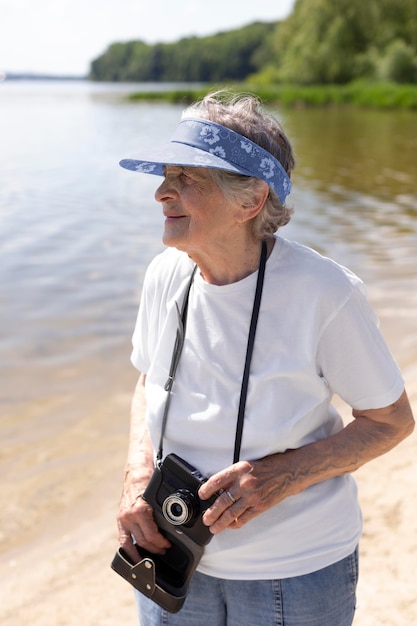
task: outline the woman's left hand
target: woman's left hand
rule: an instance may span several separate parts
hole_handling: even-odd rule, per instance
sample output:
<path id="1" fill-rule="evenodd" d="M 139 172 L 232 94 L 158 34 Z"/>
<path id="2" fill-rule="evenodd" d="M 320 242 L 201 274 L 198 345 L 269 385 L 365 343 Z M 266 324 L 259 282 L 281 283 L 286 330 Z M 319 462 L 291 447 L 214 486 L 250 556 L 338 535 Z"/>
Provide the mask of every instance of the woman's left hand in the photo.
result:
<path id="1" fill-rule="evenodd" d="M 202 500 L 207 499 L 217 492 L 220 494 L 213 504 L 203 515 L 203 523 L 210 527 L 211 533 L 216 534 L 227 528 L 235 529 L 240 528 L 249 521 L 288 496 L 288 475 L 285 477 L 286 472 L 277 472 L 277 461 L 284 466 L 284 458 L 286 453 L 282 453 L 278 461 L 278 454 L 255 461 L 241 461 L 213 475 L 199 488 L 199 496 Z"/>

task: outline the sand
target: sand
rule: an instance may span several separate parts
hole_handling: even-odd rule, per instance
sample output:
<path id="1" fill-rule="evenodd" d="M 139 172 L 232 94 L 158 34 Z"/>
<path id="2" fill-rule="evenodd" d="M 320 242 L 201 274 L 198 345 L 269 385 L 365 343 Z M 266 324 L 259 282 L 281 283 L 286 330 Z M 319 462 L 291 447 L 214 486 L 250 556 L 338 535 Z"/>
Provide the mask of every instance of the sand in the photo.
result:
<path id="1" fill-rule="evenodd" d="M 115 396 L 104 397 L 88 407 L 89 420 L 83 411 L 62 430 L 31 433 L 32 441 L 23 441 L 10 421 L 7 450 L 2 450 L 0 510 L 0 624 L 7 626 L 121 626 L 138 625 L 132 589 L 111 570 L 109 565 L 117 544 L 115 516 L 121 485 L 121 476 L 126 449 L 130 393 L 124 392 Z M 364 535 L 361 544 L 360 579 L 355 626 L 411 626 L 417 623 L 417 598 L 415 578 L 417 559 L 417 530 L 416 503 L 417 482 L 416 433 L 394 450 L 364 467 L 356 474 L 365 521 Z M 403 371 L 415 413 L 417 413 L 417 364 L 409 363 Z M 65 413 L 65 402 L 56 398 L 55 404 L 42 409 L 47 414 L 58 410 Z M 26 417 L 21 415 L 20 428 Z M 73 398 L 65 398 L 69 406 Z"/>

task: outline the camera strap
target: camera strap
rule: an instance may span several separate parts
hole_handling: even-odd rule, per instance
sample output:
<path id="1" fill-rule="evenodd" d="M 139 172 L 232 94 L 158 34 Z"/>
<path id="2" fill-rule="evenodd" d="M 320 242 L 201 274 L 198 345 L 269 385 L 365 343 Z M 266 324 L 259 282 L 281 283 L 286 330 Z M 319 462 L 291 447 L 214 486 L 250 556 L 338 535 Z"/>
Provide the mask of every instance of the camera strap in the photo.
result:
<path id="1" fill-rule="evenodd" d="M 249 379 L 250 366 L 253 350 L 258 319 L 262 294 L 267 254 L 267 246 L 265 240 L 263 240 L 255 294 L 252 313 L 248 338 L 246 355 L 242 381 L 236 429 L 233 463 L 239 461 L 243 429 L 243 425 Z"/>
<path id="2" fill-rule="evenodd" d="M 175 302 L 177 317 L 177 330 L 175 342 L 170 364 L 169 375 L 164 387 L 167 392 L 167 396 L 164 409 L 158 453 L 156 459 L 157 463 L 162 462 L 163 452 L 163 440 L 165 432 L 172 389 L 176 372 L 180 358 L 184 343 L 187 317 L 189 296 L 194 277 L 197 267 L 195 264 L 186 289 L 185 295 L 180 313 L 177 302 Z"/>
<path id="3" fill-rule="evenodd" d="M 267 245 L 263 239 L 262 244 L 258 274 L 251 319 L 249 331 L 239 404 L 234 449 L 233 462 L 235 463 L 239 460 L 243 430 L 243 426 L 249 379 L 250 368 L 260 307 L 267 256 Z M 168 378 L 164 388 L 167 392 L 167 396 L 164 409 L 158 453 L 156 459 L 158 463 L 162 461 L 163 453 L 163 440 L 165 432 L 172 389 L 176 372 L 184 343 L 189 297 L 190 292 L 197 266 L 195 265 L 188 283 L 181 311 L 180 313 L 177 303 L 175 303 L 176 307 L 178 322 L 177 332 L 170 367 Z"/>

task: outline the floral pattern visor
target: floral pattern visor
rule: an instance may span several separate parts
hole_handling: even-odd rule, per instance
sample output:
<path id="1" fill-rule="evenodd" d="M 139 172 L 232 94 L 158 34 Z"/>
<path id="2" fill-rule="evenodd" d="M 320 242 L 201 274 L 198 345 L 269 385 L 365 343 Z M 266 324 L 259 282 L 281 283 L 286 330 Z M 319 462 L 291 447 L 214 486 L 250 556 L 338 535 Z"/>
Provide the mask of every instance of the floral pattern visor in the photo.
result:
<path id="1" fill-rule="evenodd" d="M 165 165 L 213 168 L 262 179 L 274 190 L 283 204 L 291 189 L 291 182 L 281 163 L 270 153 L 252 141 L 228 128 L 210 121 L 196 118 L 185 118 L 179 124 L 169 144 L 163 147 L 148 153 L 146 158 L 125 159 L 119 162 L 123 168 L 138 172 L 163 176 Z"/>

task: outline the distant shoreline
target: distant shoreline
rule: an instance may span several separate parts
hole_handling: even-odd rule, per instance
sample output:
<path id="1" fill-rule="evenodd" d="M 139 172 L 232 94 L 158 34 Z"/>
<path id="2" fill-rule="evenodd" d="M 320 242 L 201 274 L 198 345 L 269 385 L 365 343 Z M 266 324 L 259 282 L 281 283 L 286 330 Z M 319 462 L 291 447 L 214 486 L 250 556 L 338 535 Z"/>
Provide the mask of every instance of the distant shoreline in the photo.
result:
<path id="1" fill-rule="evenodd" d="M 211 91 L 224 88 L 232 92 L 249 92 L 255 94 L 265 103 L 272 103 L 291 108 L 352 107 L 385 110 L 402 110 L 417 111 L 417 85 L 382 82 L 367 82 L 357 81 L 351 83 L 339 85 L 254 84 L 248 82 L 210 85 L 202 83 L 162 83 L 149 83 L 149 90 L 144 86 L 148 83 L 141 83 L 145 88 L 138 91 L 133 91 L 126 96 L 132 101 L 161 102 L 187 104 L 198 100 Z M 93 80 L 87 76 L 61 75 L 26 73 L 14 73 L 0 72 L 0 82 L 13 81 L 87 82 L 93 84 L 99 84 L 106 81 Z M 123 85 L 123 81 L 110 81 L 116 85 Z"/>
<path id="2" fill-rule="evenodd" d="M 229 87 L 230 91 L 241 92 L 250 92 L 256 94 L 263 102 L 277 103 L 283 106 L 300 108 L 305 107 L 331 107 L 352 106 L 361 108 L 417 110 L 417 85 L 403 85 L 392 83 L 377 82 L 373 83 L 355 82 L 343 85 L 253 85 L 249 83 L 237 84 Z M 206 87 L 161 91 L 148 91 L 134 92 L 129 96 L 129 100 L 162 101 L 174 103 L 189 103 L 200 99 L 213 88 L 218 90 L 219 84 L 214 87 Z"/>
<path id="3" fill-rule="evenodd" d="M 40 74 L 34 73 L 11 73 L 3 71 L 4 72 L 0 72 L 0 80 L 26 80 L 35 81 L 40 80 L 63 81 L 85 81 L 89 80 L 87 76 L 63 75 Z"/>

